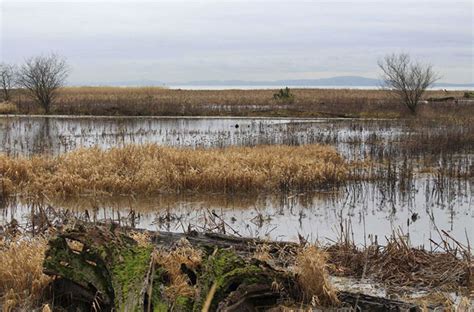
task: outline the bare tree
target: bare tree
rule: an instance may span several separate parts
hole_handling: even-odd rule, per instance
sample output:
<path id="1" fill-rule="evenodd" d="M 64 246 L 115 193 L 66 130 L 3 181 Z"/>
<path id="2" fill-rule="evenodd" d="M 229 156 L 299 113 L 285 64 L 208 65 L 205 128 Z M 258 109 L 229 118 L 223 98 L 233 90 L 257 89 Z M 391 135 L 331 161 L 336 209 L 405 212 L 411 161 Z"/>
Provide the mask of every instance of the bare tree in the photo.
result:
<path id="1" fill-rule="evenodd" d="M 439 77 L 433 70 L 432 65 L 428 64 L 423 64 L 416 61 L 412 61 L 409 54 L 405 53 L 388 55 L 378 62 L 379 67 L 382 71 L 382 75 L 383 87 L 388 90 L 405 104 L 410 109 L 412 113 L 416 113 L 416 107 L 426 89 L 439 79 Z"/>
<path id="2" fill-rule="evenodd" d="M 15 87 L 16 79 L 16 69 L 14 65 L 5 63 L 0 63 L 0 86 L 3 92 L 3 100 L 8 102 L 11 98 L 11 90 Z"/>
<path id="3" fill-rule="evenodd" d="M 44 108 L 46 114 L 50 114 L 51 106 L 57 94 L 58 89 L 62 87 L 64 84 L 69 72 L 69 68 L 65 59 L 55 54 L 52 54 L 48 56 L 39 56 L 28 59 L 20 68 L 18 81 L 19 85 L 29 91 L 30 95 Z"/>

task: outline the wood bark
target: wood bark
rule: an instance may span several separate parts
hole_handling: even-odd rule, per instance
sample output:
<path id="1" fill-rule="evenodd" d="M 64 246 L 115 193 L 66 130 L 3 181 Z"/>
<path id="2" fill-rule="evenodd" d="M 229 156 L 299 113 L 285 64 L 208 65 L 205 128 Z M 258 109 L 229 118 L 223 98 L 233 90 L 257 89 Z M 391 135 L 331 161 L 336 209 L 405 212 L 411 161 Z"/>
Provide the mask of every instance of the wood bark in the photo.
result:
<path id="1" fill-rule="evenodd" d="M 45 273 L 57 277 L 54 284 L 58 304 L 68 311 L 88 311 L 93 308 L 102 311 L 261 311 L 271 310 L 278 311 L 279 307 L 290 302 L 301 306 L 301 293 L 294 274 L 288 270 L 278 269 L 286 265 L 285 260 L 280 260 L 277 266 L 251 257 L 259 246 L 264 244 L 275 259 L 283 259 L 280 254 L 285 252 L 287 260 L 296 254 L 299 244 L 286 242 L 271 242 L 255 239 L 236 237 L 212 233 L 183 233 L 155 232 L 151 233 L 151 245 L 162 250 L 170 249 L 185 238 L 195 248 L 202 250 L 205 257 L 201 268 L 195 272 L 182 266 L 183 273 L 187 274 L 196 291 L 194 296 L 180 298 L 171 303 L 166 301 L 162 291 L 169 281 L 163 269 L 150 261 L 152 249 L 138 246 L 136 242 L 127 235 L 127 230 L 102 226 L 82 226 L 57 235 L 50 240 L 44 266 Z M 418 306 L 399 301 L 347 292 L 340 292 L 339 297 L 343 306 L 355 308 L 365 311 L 419 311 Z"/>

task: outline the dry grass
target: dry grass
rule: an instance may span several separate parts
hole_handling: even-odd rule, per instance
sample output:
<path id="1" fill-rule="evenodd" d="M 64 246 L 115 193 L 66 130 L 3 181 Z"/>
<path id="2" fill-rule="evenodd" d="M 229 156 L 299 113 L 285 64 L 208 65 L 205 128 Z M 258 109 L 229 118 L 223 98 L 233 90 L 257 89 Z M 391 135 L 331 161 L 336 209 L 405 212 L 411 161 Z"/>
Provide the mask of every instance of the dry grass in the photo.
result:
<path id="1" fill-rule="evenodd" d="M 286 146 L 273 146 L 239 147 L 208 149 L 182 149 L 156 146 L 152 144 L 102 150 L 98 148 L 80 149 L 57 157 L 37 156 L 30 158 L 15 158 L 0 154 L 0 187 L 3 194 L 19 194 L 35 196 L 64 197 L 88 194 L 94 195 L 115 194 L 151 195 L 160 193 L 205 192 L 233 193 L 242 192 L 250 193 L 264 191 L 271 192 L 296 189 L 301 190 L 333 187 L 346 179 L 348 172 L 346 162 L 332 147 L 317 145 L 309 145 L 296 147 Z"/>
<path id="2" fill-rule="evenodd" d="M 18 108 L 17 107 L 14 103 L 10 102 L 0 102 L 0 114 L 14 114 L 18 112 Z"/>
<path id="3" fill-rule="evenodd" d="M 271 248 L 271 246 L 266 244 L 256 245 L 256 249 L 252 257 L 260 261 L 263 261 L 268 263 L 272 261 L 273 258 L 270 252 Z"/>
<path id="4" fill-rule="evenodd" d="M 178 115 L 193 116 L 197 115 L 272 116 L 343 116 L 366 117 L 403 117 L 410 116 L 410 112 L 402 105 L 388 96 L 386 92 L 379 90 L 329 89 L 291 89 L 294 96 L 294 103 L 287 105 L 274 99 L 273 95 L 277 90 L 175 90 L 156 87 L 130 88 L 106 87 L 78 87 L 62 89 L 52 110 L 52 114 L 85 115 L 136 115 L 140 116 L 157 115 Z M 456 113 L 461 116 L 466 114 L 466 110 L 472 113 L 472 105 L 465 106 L 452 103 L 435 103 L 431 105 L 422 105 L 419 113 L 434 116 Z M 13 98 L 22 113 L 36 113 L 40 112 L 36 104 L 18 89 Z M 427 91 L 425 98 L 447 96 L 444 91 Z M 453 96 L 462 99 L 463 91 L 449 91 L 448 96 Z"/>
<path id="5" fill-rule="evenodd" d="M 188 276 L 181 270 L 181 266 L 184 265 L 191 270 L 195 270 L 202 264 L 202 251 L 191 246 L 187 240 L 181 240 L 176 248 L 169 250 L 159 250 L 154 253 L 154 261 L 159 265 L 164 268 L 171 284 L 165 288 L 165 295 L 172 302 L 180 296 L 195 296 L 195 288 L 191 286 Z"/>
<path id="6" fill-rule="evenodd" d="M 50 283 L 51 278 L 43 274 L 43 267 L 44 253 L 47 247 L 47 240 L 41 237 L 30 238 L 26 237 L 22 237 L 17 239 L 13 239 L 7 242 L 3 242 L 0 246 L 0 306 L 3 306 L 3 311 L 10 311 L 14 309 L 18 309 L 26 311 L 37 306 L 41 306 L 42 301 L 46 287 Z"/>
<path id="7" fill-rule="evenodd" d="M 329 278 L 327 261 L 328 255 L 322 250 L 314 246 L 307 246 L 298 252 L 296 259 L 295 265 L 298 281 L 306 301 L 310 301 L 317 306 L 333 306 L 338 304 L 339 300 L 337 296 L 337 292 L 334 287 L 330 284 Z"/>
<path id="8" fill-rule="evenodd" d="M 357 248 L 353 242 L 340 242 L 325 249 L 329 255 L 329 261 L 332 265 L 331 274 L 346 276 L 367 277 L 383 283 L 388 286 L 398 288 L 406 287 L 425 288 L 429 290 L 456 291 L 462 288 L 469 291 L 473 278 L 471 252 L 458 247 L 448 248 L 442 252 L 431 252 L 424 249 L 411 247 L 402 236 L 392 235 L 385 246 L 371 245 L 363 249 Z M 445 245 L 444 241 L 440 246 Z"/>

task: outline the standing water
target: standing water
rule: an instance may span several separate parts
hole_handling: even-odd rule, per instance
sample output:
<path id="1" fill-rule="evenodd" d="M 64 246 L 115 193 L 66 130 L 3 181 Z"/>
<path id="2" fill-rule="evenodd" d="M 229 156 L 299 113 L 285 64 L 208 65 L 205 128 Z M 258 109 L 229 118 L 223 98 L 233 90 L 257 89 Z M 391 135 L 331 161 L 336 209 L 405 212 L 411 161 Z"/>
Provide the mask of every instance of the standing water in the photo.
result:
<path id="1" fill-rule="evenodd" d="M 336 240 L 342 228 L 349 231 L 357 243 L 368 243 L 369 239 L 381 243 L 395 230 L 407 235 L 414 244 L 429 246 L 431 237 L 436 241 L 441 230 L 445 230 L 461 241 L 474 241 L 471 174 L 464 180 L 420 173 L 407 182 L 358 182 L 348 183 L 337 191 L 328 193 L 316 192 L 277 194 L 246 197 L 217 195 L 213 196 L 182 195 L 178 196 L 165 195 L 153 198 L 115 198 L 107 200 L 89 199 L 50 203 L 56 210 L 64 208 L 80 215 L 86 213 L 97 220 L 112 219 L 142 228 L 180 231 L 199 226 L 212 229 L 223 223 L 228 232 L 248 236 L 257 236 L 285 240 L 297 240 L 299 235 L 309 239 Z M 31 156 L 37 154 L 57 155 L 82 147 L 98 146 L 104 148 L 134 144 L 154 143 L 167 146 L 201 148 L 271 144 L 283 144 L 296 145 L 318 143 L 332 145 L 349 160 L 371 159 L 386 163 L 388 159 L 400 164 L 408 162 L 413 166 L 428 159 L 435 162 L 429 150 L 413 148 L 408 143 L 446 130 L 420 127 L 414 129 L 407 121 L 387 120 L 272 118 L 174 118 L 152 117 L 51 117 L 11 116 L 0 118 L 0 152 L 13 156 Z M 5 223 L 14 218 L 26 222 L 32 207 L 19 201 L 0 209 L 0 222 Z M 472 171 L 473 152 L 458 151 L 449 157 L 449 162 Z"/>

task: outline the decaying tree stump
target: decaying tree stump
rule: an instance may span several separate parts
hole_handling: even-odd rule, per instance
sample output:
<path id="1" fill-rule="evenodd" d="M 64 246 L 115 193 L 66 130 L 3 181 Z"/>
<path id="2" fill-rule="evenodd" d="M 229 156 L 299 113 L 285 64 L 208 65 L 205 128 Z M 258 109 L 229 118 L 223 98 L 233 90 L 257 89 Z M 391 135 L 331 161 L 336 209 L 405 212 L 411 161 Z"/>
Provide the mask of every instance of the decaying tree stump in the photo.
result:
<path id="1" fill-rule="evenodd" d="M 67 295 L 70 302 L 85 307 L 94 305 L 99 306 L 104 310 L 131 311 L 143 311 L 145 292 L 148 286 L 147 275 L 149 271 L 152 248 L 139 246 L 133 239 L 118 230 L 113 230 L 106 227 L 85 227 L 81 226 L 76 229 L 67 231 L 50 240 L 44 263 L 44 270 L 46 274 L 60 277 L 61 281 L 58 285 L 64 288 L 68 285 L 73 290 L 63 289 L 63 295 Z"/>
<path id="2" fill-rule="evenodd" d="M 279 269 L 252 256 L 259 245 L 269 246 L 268 251 L 275 255 L 281 251 L 291 256 L 298 248 L 297 243 L 265 242 L 255 239 L 237 238 L 223 235 L 207 233 L 189 233 L 183 234 L 160 232 L 151 233 L 149 245 L 139 244 L 128 235 L 125 229 L 113 228 L 106 226 L 89 226 L 83 225 L 59 234 L 50 241 L 44 264 L 44 273 L 57 277 L 54 283 L 57 300 L 57 304 L 75 311 L 90 311 L 92 307 L 98 311 L 263 311 L 285 304 L 302 305 L 302 298 L 295 274 L 288 270 Z M 194 291 L 175 297 L 171 302 L 165 291 L 171 282 L 171 278 L 166 270 L 155 260 L 153 251 L 171 249 L 184 239 L 194 248 L 199 249 L 202 255 L 202 261 L 198 268 L 190 268 L 181 262 L 181 272 L 186 275 L 188 285 Z M 357 303 L 366 310 L 380 311 L 382 309 L 396 311 L 416 309 L 413 305 L 386 299 L 347 293 L 340 293 L 340 300 L 353 306 Z M 280 263 L 279 268 L 286 264 Z"/>

